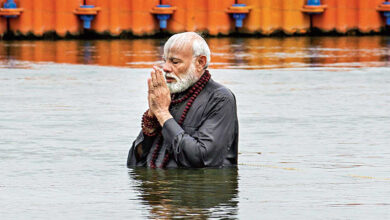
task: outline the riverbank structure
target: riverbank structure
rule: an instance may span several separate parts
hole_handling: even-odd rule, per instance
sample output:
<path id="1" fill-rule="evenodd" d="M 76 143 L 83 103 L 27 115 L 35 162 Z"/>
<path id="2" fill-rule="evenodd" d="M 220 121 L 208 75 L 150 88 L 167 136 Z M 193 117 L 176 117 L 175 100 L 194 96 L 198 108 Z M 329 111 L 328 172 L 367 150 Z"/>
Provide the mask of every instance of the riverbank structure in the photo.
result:
<path id="1" fill-rule="evenodd" d="M 94 33 L 94 36 L 104 36 L 116 38 L 123 37 L 146 37 L 166 33 L 175 33 L 187 31 L 202 32 L 211 36 L 217 36 L 234 34 L 263 35 L 267 36 L 276 34 L 295 35 L 304 35 L 316 32 L 324 34 L 334 33 L 343 35 L 361 33 L 361 34 L 384 33 L 390 23 L 390 2 L 386 0 L 195 0 L 49 0 L 0 0 L 0 37 L 9 36 L 13 38 L 43 38 L 47 36 L 55 36 L 61 38 L 80 36 L 86 33 Z"/>

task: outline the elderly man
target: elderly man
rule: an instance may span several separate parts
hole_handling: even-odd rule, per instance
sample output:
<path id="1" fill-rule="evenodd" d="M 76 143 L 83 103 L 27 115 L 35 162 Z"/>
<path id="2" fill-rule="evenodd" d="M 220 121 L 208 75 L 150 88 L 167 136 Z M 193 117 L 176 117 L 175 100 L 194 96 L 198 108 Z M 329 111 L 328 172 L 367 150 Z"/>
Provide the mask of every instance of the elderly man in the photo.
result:
<path id="1" fill-rule="evenodd" d="M 237 164 L 238 141 L 238 124 L 235 98 L 232 92 L 223 86 L 213 81 L 207 68 L 210 61 L 210 50 L 204 39 L 193 31 L 174 35 L 170 37 L 164 46 L 164 63 L 161 69 L 154 66 L 148 81 L 148 100 L 149 108 L 142 117 L 142 130 L 130 149 L 127 163 L 128 167 L 137 166 L 156 168 L 195 167 L 218 167 L 233 166 Z"/>

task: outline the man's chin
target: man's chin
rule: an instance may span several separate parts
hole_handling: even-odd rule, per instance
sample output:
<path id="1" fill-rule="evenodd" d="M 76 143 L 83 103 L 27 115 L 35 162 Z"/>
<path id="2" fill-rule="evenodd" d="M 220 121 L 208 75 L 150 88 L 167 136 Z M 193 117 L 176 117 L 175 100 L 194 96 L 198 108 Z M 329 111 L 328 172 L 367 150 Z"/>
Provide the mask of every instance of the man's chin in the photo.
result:
<path id="1" fill-rule="evenodd" d="M 185 87 L 184 89 L 182 85 L 177 85 L 177 83 L 167 83 L 167 85 L 169 89 L 172 94 L 179 93 L 185 91 Z"/>

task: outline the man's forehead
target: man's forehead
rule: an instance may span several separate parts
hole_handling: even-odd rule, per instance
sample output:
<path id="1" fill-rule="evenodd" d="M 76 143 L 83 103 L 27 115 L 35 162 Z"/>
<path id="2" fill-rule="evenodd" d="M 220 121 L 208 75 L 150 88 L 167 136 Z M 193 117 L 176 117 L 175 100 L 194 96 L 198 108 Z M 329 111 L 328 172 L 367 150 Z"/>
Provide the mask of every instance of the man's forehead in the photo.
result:
<path id="1" fill-rule="evenodd" d="M 185 46 L 180 47 L 178 46 L 174 46 L 165 51 L 163 57 L 166 59 L 172 59 L 177 58 L 175 59 L 180 59 L 180 57 L 187 56 L 192 56 L 192 54 L 193 52 L 191 47 L 187 46 L 188 44 Z"/>

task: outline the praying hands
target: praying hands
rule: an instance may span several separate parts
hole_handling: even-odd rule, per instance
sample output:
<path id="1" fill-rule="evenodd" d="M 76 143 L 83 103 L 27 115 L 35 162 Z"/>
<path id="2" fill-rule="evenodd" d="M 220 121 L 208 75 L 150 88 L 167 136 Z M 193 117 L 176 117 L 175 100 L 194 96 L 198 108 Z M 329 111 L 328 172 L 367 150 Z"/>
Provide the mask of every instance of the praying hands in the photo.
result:
<path id="1" fill-rule="evenodd" d="M 148 79 L 148 99 L 149 109 L 148 113 L 151 117 L 155 116 L 159 122 L 162 127 L 164 122 L 172 117 L 169 111 L 169 107 L 171 102 L 171 98 L 169 89 L 167 86 L 165 79 L 163 75 L 162 70 L 154 66 L 151 72 L 151 78 Z"/>

